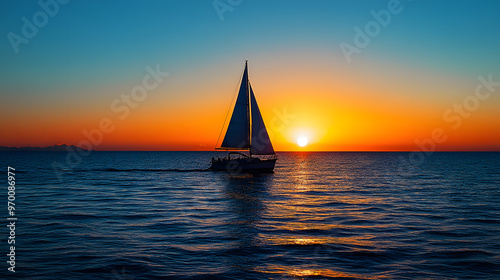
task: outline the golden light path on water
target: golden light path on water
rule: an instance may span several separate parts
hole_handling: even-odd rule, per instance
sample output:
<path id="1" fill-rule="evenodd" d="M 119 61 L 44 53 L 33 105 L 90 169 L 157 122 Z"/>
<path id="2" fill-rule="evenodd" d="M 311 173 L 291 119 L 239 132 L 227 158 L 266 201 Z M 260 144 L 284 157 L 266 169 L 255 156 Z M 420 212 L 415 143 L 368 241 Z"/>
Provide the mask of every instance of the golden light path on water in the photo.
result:
<path id="1" fill-rule="evenodd" d="M 310 258 L 303 258 L 302 263 L 287 265 L 269 265 L 256 268 L 260 272 L 285 275 L 295 277 L 320 277 L 364 279 L 374 279 L 387 278 L 382 275 L 375 276 L 371 275 L 348 273 L 331 269 L 327 266 L 319 264 L 315 259 L 328 258 L 337 251 L 342 251 L 337 248 L 358 248 L 359 254 L 369 254 L 378 252 L 381 248 L 395 246 L 391 241 L 375 241 L 377 238 L 376 234 L 368 234 L 373 230 L 383 230 L 384 225 L 369 222 L 384 218 L 382 214 L 361 215 L 367 206 L 380 204 L 384 202 L 384 198 L 365 196 L 351 191 L 355 186 L 325 184 L 325 180 L 316 176 L 314 169 L 311 162 L 306 154 L 296 153 L 299 163 L 288 170 L 295 179 L 294 185 L 280 184 L 275 185 L 269 192 L 274 196 L 283 196 L 281 200 L 274 200 L 266 205 L 267 208 L 262 218 L 267 221 L 273 221 L 258 226 L 264 231 L 259 237 L 265 244 L 278 247 L 289 247 L 294 249 L 310 251 Z M 350 231 L 359 233 L 346 236 L 335 236 L 335 231 Z M 338 170 L 330 175 L 333 183 L 336 176 L 343 176 L 342 171 Z M 286 254 L 279 257 L 287 258 Z M 352 222 L 345 223 L 346 219 Z M 358 220 L 361 224 L 356 224 Z"/>
<path id="2" fill-rule="evenodd" d="M 266 266 L 266 270 L 257 270 L 260 272 L 276 274 L 280 274 L 295 277 L 303 277 L 320 276 L 332 278 L 363 279 L 383 279 L 388 278 L 383 276 L 366 276 L 361 274 L 347 273 L 333 270 L 325 268 L 324 269 L 318 268 L 319 269 L 297 268 L 293 268 L 286 266 L 280 266 L 272 265 L 267 267 Z"/>

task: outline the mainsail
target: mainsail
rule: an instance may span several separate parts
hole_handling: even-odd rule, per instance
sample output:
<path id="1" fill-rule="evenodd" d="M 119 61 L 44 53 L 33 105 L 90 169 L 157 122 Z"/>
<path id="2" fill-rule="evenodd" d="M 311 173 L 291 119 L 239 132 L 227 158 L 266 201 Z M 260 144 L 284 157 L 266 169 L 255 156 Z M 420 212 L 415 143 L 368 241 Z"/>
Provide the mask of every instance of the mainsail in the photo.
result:
<path id="1" fill-rule="evenodd" d="M 251 155 L 274 155 L 275 153 L 258 106 L 252 89 L 248 79 L 248 72 L 247 65 L 245 62 L 245 67 L 239 91 L 231 118 L 224 138 L 220 148 L 227 150 L 231 149 L 242 150 L 249 150 Z"/>
<path id="2" fill-rule="evenodd" d="M 229 124 L 223 141 L 220 148 L 223 149 L 240 149 L 242 150 L 250 148 L 250 134 L 249 106 L 248 89 L 248 78 L 247 65 L 245 65 L 244 73 L 242 79 L 240 88 L 233 112 L 231 119 Z"/>

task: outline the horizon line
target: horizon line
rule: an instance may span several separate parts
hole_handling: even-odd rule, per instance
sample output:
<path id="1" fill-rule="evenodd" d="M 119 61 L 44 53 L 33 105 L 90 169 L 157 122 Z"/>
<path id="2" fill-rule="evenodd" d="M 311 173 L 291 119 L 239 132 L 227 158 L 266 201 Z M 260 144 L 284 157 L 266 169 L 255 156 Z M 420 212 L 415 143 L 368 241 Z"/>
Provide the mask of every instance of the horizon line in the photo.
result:
<path id="1" fill-rule="evenodd" d="M 108 149 L 102 150 L 90 149 L 85 149 L 81 147 L 76 145 L 60 144 L 56 144 L 51 146 L 23 146 L 19 147 L 7 146 L 0 146 L 0 148 L 17 149 L 47 149 L 51 148 L 60 147 L 77 148 L 85 151 L 108 152 L 228 152 L 228 150 L 120 150 Z M 427 151 L 419 149 L 415 150 L 400 150 L 396 149 L 394 150 L 277 150 L 274 152 L 420 152 L 424 153 L 445 152 L 500 152 L 500 149 L 488 150 L 482 150 L 478 149 L 474 150 L 463 149 L 453 150 L 441 150 Z M 68 150 L 66 151 L 59 151 L 62 152 L 71 152 Z M 246 151 L 245 149 L 240 151 Z"/>

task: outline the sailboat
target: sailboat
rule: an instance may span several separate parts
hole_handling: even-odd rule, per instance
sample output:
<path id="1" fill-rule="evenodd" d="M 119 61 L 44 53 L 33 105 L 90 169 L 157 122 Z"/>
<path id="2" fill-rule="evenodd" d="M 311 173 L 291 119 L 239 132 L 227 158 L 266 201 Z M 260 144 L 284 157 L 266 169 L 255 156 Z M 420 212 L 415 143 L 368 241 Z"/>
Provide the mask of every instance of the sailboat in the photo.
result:
<path id="1" fill-rule="evenodd" d="M 277 158 L 268 134 L 253 91 L 248 76 L 248 61 L 245 61 L 245 66 L 239 90 L 230 121 L 221 145 L 215 149 L 230 151 L 226 157 L 222 158 L 212 158 L 210 170 L 225 170 L 231 172 L 251 172 L 255 171 L 260 172 L 268 172 L 273 171 Z M 248 154 L 243 152 L 248 151 Z"/>

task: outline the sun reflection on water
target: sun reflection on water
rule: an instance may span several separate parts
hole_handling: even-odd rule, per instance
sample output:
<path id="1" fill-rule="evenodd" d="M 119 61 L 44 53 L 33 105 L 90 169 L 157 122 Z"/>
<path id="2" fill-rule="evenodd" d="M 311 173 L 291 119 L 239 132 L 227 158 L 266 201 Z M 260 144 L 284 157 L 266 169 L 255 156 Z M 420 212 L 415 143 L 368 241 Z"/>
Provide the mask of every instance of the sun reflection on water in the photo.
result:
<path id="1" fill-rule="evenodd" d="M 223 190 L 228 202 L 230 216 L 227 236 L 236 237 L 241 241 L 233 245 L 242 252 L 249 250 L 248 246 L 256 246 L 264 251 L 275 252 L 266 265 L 249 265 L 245 269 L 297 278 L 332 278 L 377 279 L 382 277 L 361 274 L 347 266 L 342 268 L 342 256 L 352 257 L 354 254 L 360 258 L 376 258 L 384 255 L 384 249 L 394 245 L 390 240 L 380 241 L 376 233 L 386 226 L 382 221 L 386 213 L 369 210 L 375 205 L 382 205 L 386 203 L 382 197 L 373 195 L 348 183 L 338 183 L 337 178 L 344 172 L 333 169 L 331 174 L 316 174 L 316 166 L 320 161 L 311 159 L 311 154 L 296 153 L 296 164 L 288 166 L 281 176 L 274 174 L 263 176 L 246 175 L 226 177 L 227 183 Z M 243 264 L 250 263 L 255 259 L 241 256 L 226 261 L 232 267 L 239 267 Z M 282 175 L 287 177 L 286 184 L 282 182 Z M 332 183 L 328 183 L 325 179 L 331 179 Z"/>
<path id="2" fill-rule="evenodd" d="M 347 279 L 382 279 L 387 278 L 382 276 L 374 276 L 337 271 L 325 268 L 309 268 L 295 267 L 272 265 L 266 267 L 261 269 L 257 269 L 258 272 L 273 274 L 280 274 L 293 277 L 314 277 L 315 280 L 318 277 L 338 278 Z"/>
<path id="3" fill-rule="evenodd" d="M 379 279 L 384 277 L 380 275 L 376 276 L 344 272 L 332 269 L 330 265 L 337 266 L 339 255 L 347 252 L 354 254 L 359 254 L 361 258 L 375 256 L 394 244 L 387 240 L 383 241 L 378 240 L 376 232 L 387 226 L 382 221 L 386 213 L 374 211 L 365 211 L 376 205 L 381 205 L 385 203 L 384 198 L 379 197 L 363 191 L 358 191 L 356 186 L 345 184 L 336 184 L 336 178 L 340 176 L 346 179 L 342 171 L 333 170 L 327 177 L 332 178 L 332 184 L 325 184 L 325 174 L 315 174 L 314 165 L 321 161 L 313 161 L 310 154 L 296 153 L 296 164 L 289 167 L 288 174 L 293 180 L 294 184 L 276 184 L 267 190 L 274 199 L 265 201 L 265 209 L 261 216 L 267 221 L 258 225 L 263 231 L 258 237 L 267 245 L 286 252 L 282 257 L 292 254 L 301 254 L 303 259 L 298 263 L 287 265 L 278 265 L 270 264 L 260 267 L 260 271 L 285 275 L 289 277 L 322 278 Z M 330 263 L 335 260 L 336 264 Z"/>

